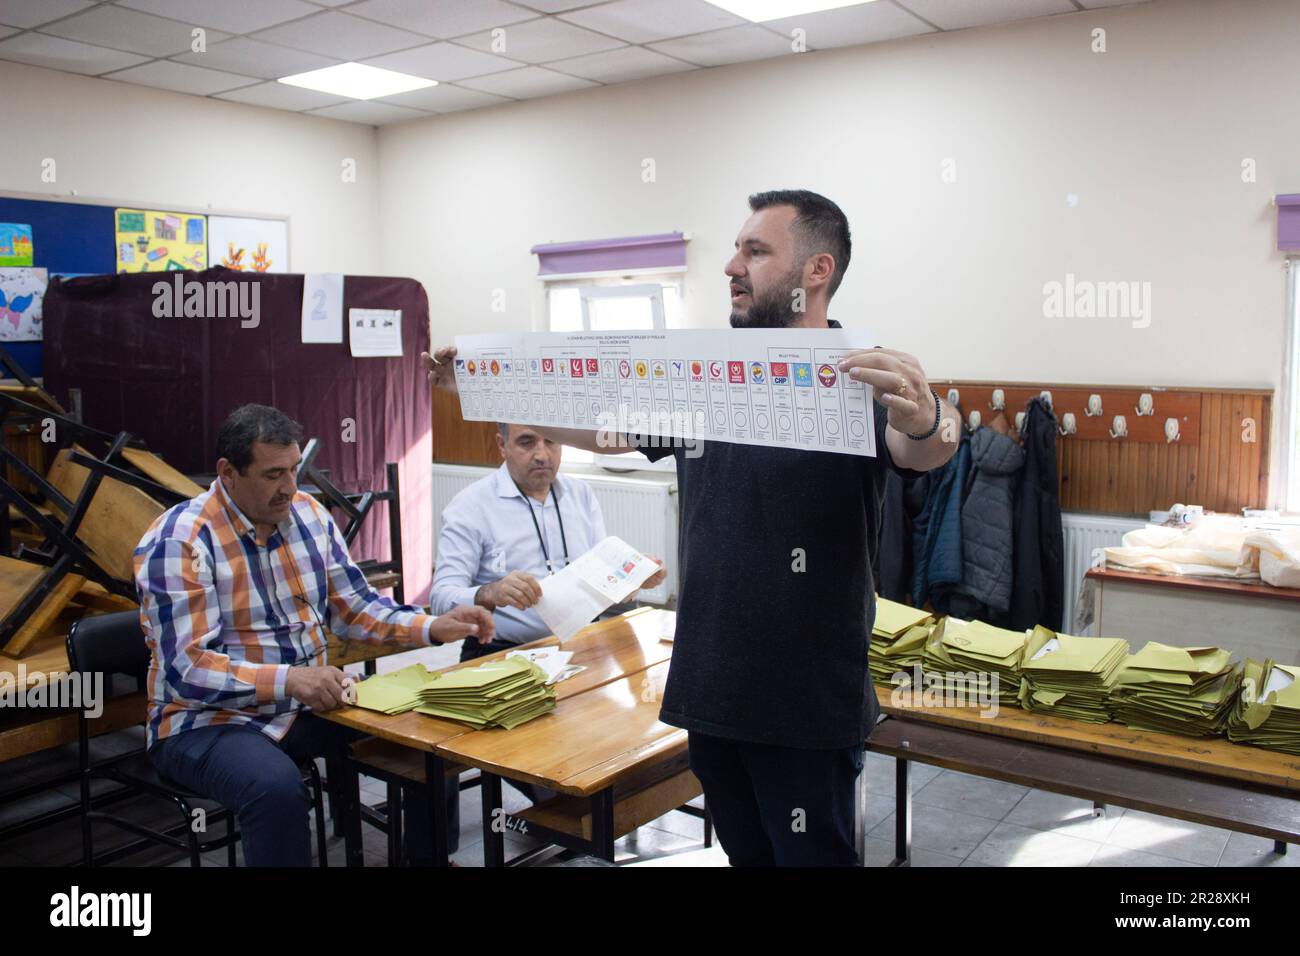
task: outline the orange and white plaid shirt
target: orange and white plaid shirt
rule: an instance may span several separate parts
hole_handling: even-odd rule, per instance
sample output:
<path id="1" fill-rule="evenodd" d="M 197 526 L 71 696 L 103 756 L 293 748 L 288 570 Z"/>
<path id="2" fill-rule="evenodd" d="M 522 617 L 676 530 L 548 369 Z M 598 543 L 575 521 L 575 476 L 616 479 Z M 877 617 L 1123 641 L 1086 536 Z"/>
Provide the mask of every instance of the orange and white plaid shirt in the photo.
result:
<path id="1" fill-rule="evenodd" d="M 325 666 L 326 635 L 323 626 L 342 640 L 428 645 L 433 615 L 377 594 L 351 559 L 339 528 L 324 505 L 299 490 L 288 515 L 262 545 L 257 542 L 254 526 L 232 501 L 218 477 L 206 492 L 169 509 L 153 523 L 133 552 L 142 623 L 152 658 L 148 679 L 149 712 L 148 743 L 195 728 L 225 723 L 253 725 L 276 741 L 282 738 L 303 706 L 286 695 L 287 670 L 294 666 Z"/>

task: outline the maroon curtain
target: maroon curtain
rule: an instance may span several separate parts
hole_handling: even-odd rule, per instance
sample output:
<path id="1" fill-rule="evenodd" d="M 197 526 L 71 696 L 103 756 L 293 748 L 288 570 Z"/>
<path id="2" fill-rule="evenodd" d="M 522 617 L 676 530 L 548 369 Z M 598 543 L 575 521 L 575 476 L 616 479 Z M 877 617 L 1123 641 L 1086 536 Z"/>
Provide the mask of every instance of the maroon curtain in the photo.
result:
<path id="1" fill-rule="evenodd" d="M 419 353 L 429 349 L 428 302 L 423 286 L 413 279 L 347 276 L 344 285 L 344 343 L 302 344 L 301 305 L 304 280 L 302 275 L 237 273 L 219 267 L 202 272 L 130 274 L 52 280 L 44 301 L 45 385 L 68 408 L 69 388 L 80 389 L 84 423 L 107 432 L 123 430 L 139 436 L 174 466 L 187 473 L 212 473 L 217 429 L 230 410 L 247 401 L 273 405 L 303 424 L 305 435 L 321 441 L 317 462 L 345 492 L 384 488 L 386 461 L 399 462 L 406 601 L 427 603 L 432 574 L 431 411 L 426 378 L 417 366 Z M 260 289 L 258 326 L 243 328 L 240 318 L 156 318 L 154 284 L 182 280 L 258 282 Z M 403 354 L 400 358 L 352 358 L 347 340 L 348 308 L 401 309 Z M 389 557 L 387 506 L 382 502 L 373 509 L 352 547 L 353 559 Z"/>

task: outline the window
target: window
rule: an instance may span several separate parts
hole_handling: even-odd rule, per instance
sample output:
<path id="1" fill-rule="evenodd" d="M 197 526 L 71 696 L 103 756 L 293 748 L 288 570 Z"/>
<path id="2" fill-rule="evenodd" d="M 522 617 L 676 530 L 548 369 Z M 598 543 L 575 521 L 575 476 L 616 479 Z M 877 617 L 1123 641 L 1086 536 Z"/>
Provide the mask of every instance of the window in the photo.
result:
<path id="1" fill-rule="evenodd" d="M 680 277 L 673 275 L 648 275 L 617 278 L 576 279 L 547 282 L 548 330 L 553 331 L 645 330 L 684 327 Z"/>

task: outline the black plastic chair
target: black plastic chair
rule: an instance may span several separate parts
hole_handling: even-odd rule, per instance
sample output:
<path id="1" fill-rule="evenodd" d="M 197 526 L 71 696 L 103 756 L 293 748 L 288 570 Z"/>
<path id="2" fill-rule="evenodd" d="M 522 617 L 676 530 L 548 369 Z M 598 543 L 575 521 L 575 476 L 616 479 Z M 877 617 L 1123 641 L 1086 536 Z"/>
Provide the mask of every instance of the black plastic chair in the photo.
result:
<path id="1" fill-rule="evenodd" d="M 92 837 L 92 822 L 102 821 L 151 841 L 188 853 L 192 867 L 201 866 L 201 854 L 225 847 L 229 866 L 236 866 L 235 849 L 240 837 L 233 814 L 224 806 L 208 816 L 209 820 L 226 822 L 226 835 L 201 842 L 193 827 L 195 801 L 214 802 L 159 774 L 146 753 L 142 751 L 100 767 L 90 765 L 90 722 L 84 707 L 78 712 L 80 790 L 84 866 L 95 865 Z M 111 675 L 121 674 L 133 679 L 143 688 L 150 661 L 137 611 L 126 611 L 83 618 L 74 623 L 66 640 L 71 673 L 76 674 L 103 674 L 106 685 Z M 174 803 L 182 822 L 167 831 L 156 830 L 117 815 L 92 809 L 91 780 L 110 779 L 121 786 Z M 305 780 L 311 792 L 315 816 L 319 866 L 327 867 L 324 807 L 321 778 L 315 761 L 307 761 Z"/>

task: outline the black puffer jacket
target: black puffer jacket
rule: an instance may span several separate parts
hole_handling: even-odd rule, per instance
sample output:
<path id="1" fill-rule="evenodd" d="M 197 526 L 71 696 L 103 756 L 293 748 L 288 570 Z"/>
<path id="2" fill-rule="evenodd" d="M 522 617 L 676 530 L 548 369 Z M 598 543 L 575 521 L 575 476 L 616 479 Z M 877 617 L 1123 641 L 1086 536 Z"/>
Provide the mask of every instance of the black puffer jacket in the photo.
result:
<path id="1" fill-rule="evenodd" d="M 1024 435 L 1025 466 L 1014 531 L 1015 567 L 1010 620 L 1012 628 L 1019 630 L 1041 624 L 1053 630 L 1061 629 L 1064 597 L 1064 548 L 1056 454 L 1057 422 L 1051 409 L 1043 399 L 1035 398 L 1028 403 Z"/>
<path id="2" fill-rule="evenodd" d="M 962 507 L 963 580 L 957 590 L 980 604 L 990 612 L 981 616 L 986 619 L 1004 617 L 1010 606 L 1014 574 L 1013 541 L 1015 491 L 1025 459 L 1024 453 L 1014 440 L 985 426 L 975 431 L 970 440 L 972 469 L 969 489 Z"/>

